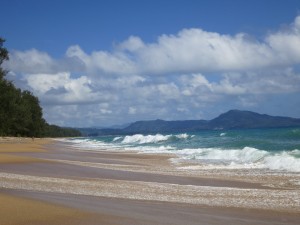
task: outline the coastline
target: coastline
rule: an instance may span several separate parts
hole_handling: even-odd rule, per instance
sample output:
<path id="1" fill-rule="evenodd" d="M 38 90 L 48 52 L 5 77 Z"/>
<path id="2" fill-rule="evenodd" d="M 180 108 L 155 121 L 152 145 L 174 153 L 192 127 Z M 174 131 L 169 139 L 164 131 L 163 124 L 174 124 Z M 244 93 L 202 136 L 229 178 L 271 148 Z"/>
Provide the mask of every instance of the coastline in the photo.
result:
<path id="1" fill-rule="evenodd" d="M 300 220 L 300 193 L 299 174 L 270 173 L 262 174 L 238 170 L 227 171 L 215 169 L 207 170 L 186 162 L 174 162 L 174 155 L 143 154 L 132 152 L 100 151 L 89 151 L 74 149 L 71 144 L 52 139 L 38 140 L 22 139 L 22 144 L 13 139 L 0 144 L 0 191 L 3 195 L 29 199 L 37 204 L 50 204 L 70 210 L 79 210 L 85 215 L 94 215 L 80 218 L 80 222 L 71 224 L 79 224 L 89 218 L 98 218 L 93 222 L 89 220 L 89 224 L 96 224 L 104 218 L 105 224 L 182 224 L 188 222 L 188 224 L 223 224 L 226 219 L 232 224 L 261 224 L 298 224 Z M 60 224 L 66 224 L 73 217 L 72 213 L 63 215 L 66 220 L 60 219 Z"/>

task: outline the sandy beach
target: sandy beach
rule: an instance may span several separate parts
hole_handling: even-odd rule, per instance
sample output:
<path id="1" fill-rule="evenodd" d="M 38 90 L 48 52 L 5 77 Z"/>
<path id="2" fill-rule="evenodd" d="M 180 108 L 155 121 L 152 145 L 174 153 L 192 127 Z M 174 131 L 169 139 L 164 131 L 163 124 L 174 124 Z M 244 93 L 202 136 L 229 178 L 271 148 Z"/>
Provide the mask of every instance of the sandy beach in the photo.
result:
<path id="1" fill-rule="evenodd" d="M 215 168 L 208 169 L 189 162 L 178 161 L 174 155 L 141 154 L 136 152 L 96 151 L 78 149 L 68 142 L 48 139 L 32 139 L 2 138 L 0 142 L 0 224 L 133 224 L 260 224 L 300 224 L 300 173 L 280 173 L 268 171 L 226 170 Z"/>

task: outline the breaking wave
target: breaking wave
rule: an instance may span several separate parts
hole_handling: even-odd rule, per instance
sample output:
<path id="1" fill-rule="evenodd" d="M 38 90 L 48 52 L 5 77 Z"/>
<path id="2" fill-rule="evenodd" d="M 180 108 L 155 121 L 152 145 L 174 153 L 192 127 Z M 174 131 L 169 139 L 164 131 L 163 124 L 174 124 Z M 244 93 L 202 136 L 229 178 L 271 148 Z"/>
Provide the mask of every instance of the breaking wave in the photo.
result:
<path id="1" fill-rule="evenodd" d="M 210 131 L 199 133 L 168 134 L 166 135 L 161 134 L 145 135 L 140 134 L 130 135 L 106 136 L 85 138 L 64 139 L 69 142 L 76 148 L 83 150 L 99 150 L 103 151 L 107 150 L 130 151 L 134 151 L 146 153 L 171 153 L 177 155 L 180 159 L 196 161 L 200 167 L 232 169 L 239 168 L 252 168 L 265 169 L 294 172 L 300 172 L 300 143 L 299 134 L 300 129 L 273 129 L 269 130 L 256 130 L 234 131 Z"/>
<path id="2" fill-rule="evenodd" d="M 158 134 L 154 135 L 150 135 L 134 134 L 136 135 L 129 136 L 125 136 L 121 142 L 126 144 L 137 143 L 142 144 L 151 143 L 155 143 L 162 142 L 170 140 L 170 141 L 178 139 L 187 139 L 192 136 L 186 134 L 170 135 L 166 135 Z M 119 139 L 113 140 L 115 141 L 121 139 L 120 137 Z"/>
<path id="3" fill-rule="evenodd" d="M 279 170 L 295 172 L 300 172 L 300 150 L 285 151 L 274 153 L 250 147 L 246 147 L 242 149 L 221 149 L 215 148 L 193 149 L 185 149 L 177 151 L 177 154 L 181 156 L 185 159 L 194 160 L 211 165 L 223 165 L 229 168 L 262 168 L 274 170 Z"/>

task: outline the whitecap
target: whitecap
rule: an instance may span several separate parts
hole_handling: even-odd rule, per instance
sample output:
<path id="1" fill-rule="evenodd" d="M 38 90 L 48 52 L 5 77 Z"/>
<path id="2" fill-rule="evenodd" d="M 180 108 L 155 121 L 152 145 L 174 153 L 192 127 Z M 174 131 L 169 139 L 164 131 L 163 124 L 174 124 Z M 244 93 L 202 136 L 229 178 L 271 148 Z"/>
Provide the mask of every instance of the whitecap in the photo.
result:
<path id="1" fill-rule="evenodd" d="M 180 134 L 176 135 L 175 136 L 180 139 L 188 139 L 189 137 L 189 135 L 185 133 L 184 134 Z"/>
<path id="2" fill-rule="evenodd" d="M 284 152 L 269 156 L 264 159 L 264 163 L 266 166 L 268 168 L 272 170 L 282 170 L 296 172 L 300 172 L 300 158 L 296 158 L 294 157 L 292 152 Z"/>
<path id="3" fill-rule="evenodd" d="M 115 142 L 123 138 L 121 137 L 115 137 L 113 140 L 113 142 Z"/>
<path id="4" fill-rule="evenodd" d="M 137 134 L 135 135 L 129 136 L 125 136 L 122 142 L 123 143 L 127 144 L 134 143 L 144 144 L 149 143 L 156 143 L 168 140 L 171 136 L 172 135 L 163 135 L 159 134 L 153 135 L 147 135 Z"/>
<path id="5" fill-rule="evenodd" d="M 186 149 L 180 150 L 176 152 L 181 158 L 186 159 L 193 160 L 197 160 L 208 167 L 230 169 L 240 169 L 261 168 L 273 170 L 285 171 L 296 172 L 300 172 L 300 158 L 297 157 L 300 152 L 299 150 L 287 151 L 280 152 L 276 154 L 267 151 L 254 148 L 250 147 L 246 147 L 242 149 L 232 149 L 210 148 Z"/>
<path id="6" fill-rule="evenodd" d="M 178 153 L 179 154 L 185 155 L 188 159 L 189 157 L 200 160 L 212 161 L 222 163 L 229 163 L 233 162 L 240 163 L 251 163 L 256 162 L 263 158 L 264 157 L 269 154 L 267 151 L 257 150 L 259 149 L 248 147 L 246 147 L 242 149 L 232 149 L 210 148 L 187 149 L 179 150 Z"/>

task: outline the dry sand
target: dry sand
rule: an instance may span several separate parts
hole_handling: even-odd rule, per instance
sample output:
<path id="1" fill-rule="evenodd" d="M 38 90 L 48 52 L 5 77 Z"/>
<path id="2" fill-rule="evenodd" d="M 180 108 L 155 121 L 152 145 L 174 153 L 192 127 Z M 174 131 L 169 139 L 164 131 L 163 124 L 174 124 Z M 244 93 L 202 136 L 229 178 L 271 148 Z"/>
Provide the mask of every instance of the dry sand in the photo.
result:
<path id="1" fill-rule="evenodd" d="M 133 152 L 83 151 L 75 148 L 70 144 L 52 140 L 35 139 L 34 143 L 31 139 L 7 139 L 0 139 L 0 197 L 0 207 L 4 209 L 0 215 L 0 224 L 129 224 L 296 224 L 300 224 L 300 191 L 299 174 L 270 173 L 256 173 L 244 171 L 232 171 L 195 169 L 196 165 L 181 163 L 172 164 L 173 155 L 161 155 L 139 154 Z"/>
<path id="2" fill-rule="evenodd" d="M 9 196 L 11 195 L 0 194 L 1 209 L 0 212 L 0 224 L 4 224 L 8 225 L 13 224 L 60 224 L 61 221 L 65 221 L 67 225 L 72 223 L 71 219 L 76 218 L 80 218 L 84 216 L 84 214 L 74 209 L 63 207 L 56 205 L 39 201 L 19 197 Z"/>

